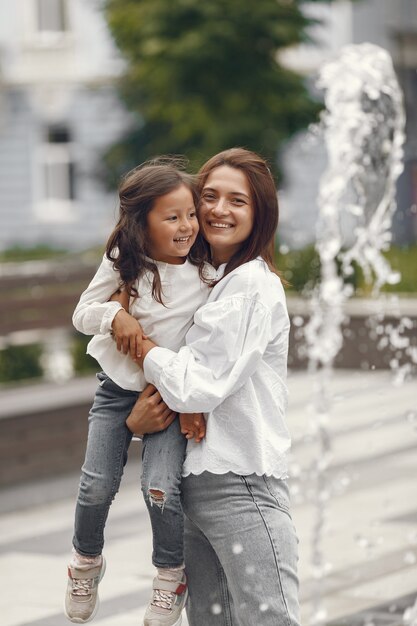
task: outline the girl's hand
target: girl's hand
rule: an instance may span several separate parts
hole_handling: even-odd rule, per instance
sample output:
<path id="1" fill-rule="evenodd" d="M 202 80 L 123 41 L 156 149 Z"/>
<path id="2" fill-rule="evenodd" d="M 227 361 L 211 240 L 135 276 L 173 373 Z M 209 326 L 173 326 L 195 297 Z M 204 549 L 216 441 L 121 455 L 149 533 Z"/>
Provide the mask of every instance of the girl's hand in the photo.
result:
<path id="1" fill-rule="evenodd" d="M 161 396 L 154 386 L 149 384 L 140 395 L 126 421 L 126 425 L 132 433 L 142 437 L 145 434 L 150 434 L 164 430 L 173 422 L 177 415 L 177 413 L 171 410 L 164 402 Z"/>
<path id="2" fill-rule="evenodd" d="M 118 291 L 111 296 L 110 301 L 117 301 L 124 307 L 116 315 L 113 320 L 112 325 L 113 336 L 117 343 L 117 349 L 125 354 L 129 354 L 134 361 L 142 355 L 142 341 L 144 337 L 142 329 L 137 319 L 129 314 L 129 297 L 126 291 Z"/>
<path id="3" fill-rule="evenodd" d="M 190 414 L 180 413 L 179 418 L 180 422 L 181 432 L 185 435 L 186 439 L 190 439 L 194 438 L 197 443 L 201 441 L 204 437 L 206 433 L 206 424 L 205 419 L 202 413 L 194 413 Z"/>

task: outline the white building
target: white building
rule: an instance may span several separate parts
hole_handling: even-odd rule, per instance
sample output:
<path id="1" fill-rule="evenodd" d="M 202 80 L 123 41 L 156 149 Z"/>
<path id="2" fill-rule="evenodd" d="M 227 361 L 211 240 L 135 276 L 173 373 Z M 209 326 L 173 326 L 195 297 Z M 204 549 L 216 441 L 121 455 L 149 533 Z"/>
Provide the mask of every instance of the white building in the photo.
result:
<path id="1" fill-rule="evenodd" d="M 55 246 L 81 248 L 105 240 L 113 223 L 116 204 L 115 193 L 109 194 L 97 176 L 102 151 L 120 135 L 129 123 L 129 116 L 115 95 L 114 82 L 123 67 L 111 40 L 102 14 L 101 3 L 95 0 L 1 0 L 0 10 L 0 250 L 15 244 L 30 245 L 45 243 Z"/>

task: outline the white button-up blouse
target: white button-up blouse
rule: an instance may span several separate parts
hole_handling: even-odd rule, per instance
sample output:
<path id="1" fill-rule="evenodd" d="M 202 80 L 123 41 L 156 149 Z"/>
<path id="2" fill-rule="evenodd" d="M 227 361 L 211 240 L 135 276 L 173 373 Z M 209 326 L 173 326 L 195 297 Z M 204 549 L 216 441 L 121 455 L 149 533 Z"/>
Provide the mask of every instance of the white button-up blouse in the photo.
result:
<path id="1" fill-rule="evenodd" d="M 144 369 L 146 379 L 157 387 L 166 403 L 174 410 L 185 412 L 205 412 L 208 432 L 200 444 L 189 440 L 183 475 L 198 474 L 204 471 L 220 474 L 230 471 L 242 475 L 254 473 L 285 477 L 287 470 L 286 453 L 290 447 L 290 438 L 285 419 L 288 392 L 286 382 L 289 324 L 284 291 L 279 277 L 270 271 L 263 259 L 257 259 L 240 266 L 221 280 L 211 291 L 207 301 L 194 315 L 194 323 L 186 337 L 186 344 L 177 353 L 162 347 L 152 349 L 145 358 Z"/>

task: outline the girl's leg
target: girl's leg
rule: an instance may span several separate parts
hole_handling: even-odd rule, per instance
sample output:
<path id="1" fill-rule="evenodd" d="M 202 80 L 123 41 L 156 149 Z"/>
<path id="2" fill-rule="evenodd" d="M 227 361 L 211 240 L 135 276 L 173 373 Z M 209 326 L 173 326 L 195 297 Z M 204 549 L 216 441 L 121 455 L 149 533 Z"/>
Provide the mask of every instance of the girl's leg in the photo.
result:
<path id="1" fill-rule="evenodd" d="M 73 543 L 74 547 L 79 554 L 87 556 L 101 555 L 104 541 L 104 529 L 110 506 L 119 488 L 124 466 L 127 460 L 127 454 L 132 435 L 124 423 L 137 398 L 138 393 L 124 391 L 103 374 L 98 374 L 100 382 L 89 417 L 89 428 L 86 454 L 81 477 L 75 515 L 75 525 Z"/>
<path id="2" fill-rule="evenodd" d="M 231 474 L 216 475 L 205 472 L 198 476 L 189 476 L 183 480 L 182 488 L 184 512 L 207 538 L 217 556 L 226 577 L 228 589 L 233 602 L 230 606 L 233 626 L 252 626 L 257 623 L 266 626 L 299 626 L 298 612 L 297 539 L 289 512 L 288 489 L 284 481 L 269 477 L 252 475 L 242 476 Z M 205 589 L 201 586 L 194 587 L 190 573 L 190 606 L 206 602 L 205 595 L 212 586 L 210 582 Z M 201 563 L 201 556 L 186 544 L 187 564 L 200 558 L 200 570 L 204 569 L 205 563 Z M 222 602 L 221 611 L 227 611 L 229 603 Z"/>
<path id="3" fill-rule="evenodd" d="M 183 536 L 184 528 L 183 515 L 180 497 L 181 474 L 187 441 L 180 431 L 179 420 L 175 419 L 166 430 L 145 436 L 143 440 L 142 463 L 142 490 L 150 517 L 153 535 L 153 551 L 152 560 L 154 565 L 159 568 L 172 568 L 181 567 L 184 561 L 183 548 Z"/>

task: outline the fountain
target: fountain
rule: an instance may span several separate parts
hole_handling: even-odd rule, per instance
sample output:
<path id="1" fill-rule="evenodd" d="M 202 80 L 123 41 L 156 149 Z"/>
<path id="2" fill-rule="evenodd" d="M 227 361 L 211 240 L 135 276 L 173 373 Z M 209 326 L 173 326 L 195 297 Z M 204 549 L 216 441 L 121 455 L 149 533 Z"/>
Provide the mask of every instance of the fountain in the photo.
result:
<path id="1" fill-rule="evenodd" d="M 353 294 L 353 286 L 347 281 L 356 264 L 361 268 L 368 283 L 373 283 L 372 294 L 375 298 L 373 318 L 378 327 L 381 348 L 390 345 L 405 352 L 409 362 L 417 360 L 404 331 L 407 327 L 407 320 L 402 320 L 398 326 L 384 325 L 381 301 L 377 297 L 383 284 L 396 284 L 400 279 L 381 253 L 389 248 L 391 237 L 390 227 L 396 206 L 396 182 L 402 170 L 405 119 L 401 92 L 389 54 L 378 46 L 367 44 L 345 46 L 336 59 L 324 65 L 319 74 L 318 87 L 324 90 L 325 106 L 320 128 L 328 154 L 328 165 L 320 183 L 318 202 L 319 218 L 316 248 L 321 261 L 321 279 L 311 298 L 311 315 L 304 332 L 310 372 L 316 380 L 311 429 L 318 444 L 318 455 L 310 471 L 315 483 L 315 519 L 312 541 L 312 565 L 316 586 L 312 624 L 325 622 L 326 613 L 323 603 L 323 580 L 327 572 L 322 546 L 327 501 L 332 493 L 327 471 L 332 455 L 332 441 L 328 426 L 331 410 L 331 380 L 334 361 L 343 344 L 342 325 L 345 319 L 344 304 Z M 391 365 L 396 368 L 398 381 L 409 372 L 410 364 L 401 364 L 399 359 L 393 359 Z"/>

